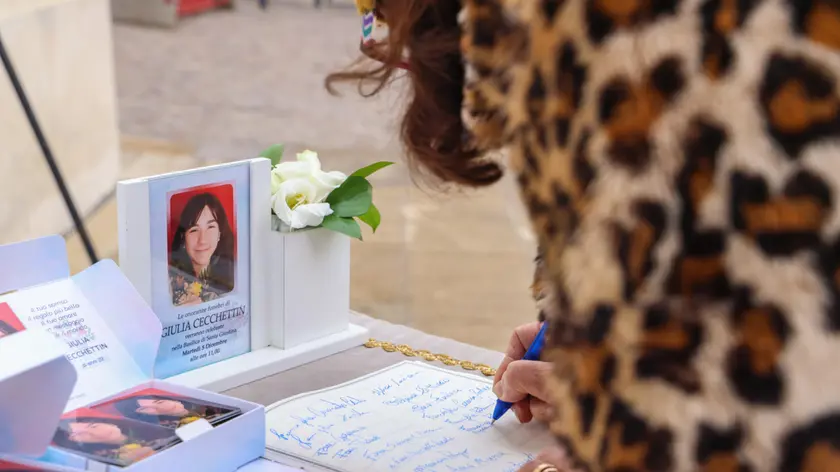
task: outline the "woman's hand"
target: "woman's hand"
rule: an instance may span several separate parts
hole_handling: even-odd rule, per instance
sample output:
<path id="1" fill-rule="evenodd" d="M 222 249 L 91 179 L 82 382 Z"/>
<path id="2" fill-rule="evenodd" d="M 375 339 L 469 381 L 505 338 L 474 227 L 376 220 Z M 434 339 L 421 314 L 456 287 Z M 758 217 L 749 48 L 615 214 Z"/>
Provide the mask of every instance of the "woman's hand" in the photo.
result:
<path id="1" fill-rule="evenodd" d="M 521 423 L 527 423 L 534 419 L 545 422 L 551 419 L 552 414 L 551 408 L 547 402 L 548 396 L 545 390 L 545 380 L 550 373 L 551 363 L 539 361 L 525 361 L 521 359 L 535 338 L 541 325 L 538 321 L 515 328 L 503 360 L 495 375 L 493 391 L 501 400 L 514 403 L 512 409 Z"/>

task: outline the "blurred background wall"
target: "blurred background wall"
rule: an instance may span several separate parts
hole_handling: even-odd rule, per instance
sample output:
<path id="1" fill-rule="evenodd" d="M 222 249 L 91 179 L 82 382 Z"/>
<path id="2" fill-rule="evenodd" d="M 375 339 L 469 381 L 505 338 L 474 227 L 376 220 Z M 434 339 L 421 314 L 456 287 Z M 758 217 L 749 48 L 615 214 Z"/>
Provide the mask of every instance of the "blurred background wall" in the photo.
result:
<path id="1" fill-rule="evenodd" d="M 108 0 L 0 0 L 0 32 L 35 111 L 81 211 L 89 214 L 110 195 L 120 167 L 119 137 L 111 18 Z M 69 231 L 72 222 L 10 81 L 5 74 L 0 74 L 0 214 L 0 242 L 5 243 L 45 234 Z"/>

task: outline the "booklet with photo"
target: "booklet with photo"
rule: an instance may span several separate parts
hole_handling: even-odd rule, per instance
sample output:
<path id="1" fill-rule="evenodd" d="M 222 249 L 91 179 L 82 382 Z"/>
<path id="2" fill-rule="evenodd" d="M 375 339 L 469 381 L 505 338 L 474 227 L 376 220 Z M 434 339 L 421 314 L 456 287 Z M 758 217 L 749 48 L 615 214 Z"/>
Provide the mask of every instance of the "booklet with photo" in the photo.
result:
<path id="1" fill-rule="evenodd" d="M 90 407 L 94 410 L 105 414 L 116 415 L 126 418 L 172 429 L 176 429 L 201 418 L 205 419 L 212 425 L 216 426 L 241 414 L 241 409 L 192 398 L 153 388 L 148 388 Z"/>
<path id="2" fill-rule="evenodd" d="M 73 454 L 84 456 L 94 460 L 123 467 L 128 466 L 180 442 L 174 430 L 117 415 L 107 414 L 88 408 L 80 408 L 62 416 L 59 426 L 53 438 L 52 446 L 62 449 Z"/>
<path id="3" fill-rule="evenodd" d="M 89 404 L 97 399 L 124 391 L 128 384 L 145 377 L 136 363 L 132 352 L 122 343 L 113 329 L 100 315 L 96 306 L 85 294 L 77 283 L 78 279 L 64 279 L 18 291 L 0 298 L 0 307 L 6 306 L 8 310 L 0 308 L 0 319 L 8 321 L 13 316 L 20 321 L 19 328 L 46 331 L 67 345 L 65 356 L 75 367 L 78 379 L 66 409 L 72 410 Z M 114 280 L 112 285 L 107 285 L 110 281 L 98 281 L 103 289 L 125 290 L 125 281 Z M 127 309 L 136 309 L 141 300 L 133 300 L 122 305 Z M 114 268 L 111 273 L 116 275 L 118 269 Z M 115 303 L 113 299 L 104 303 Z"/>

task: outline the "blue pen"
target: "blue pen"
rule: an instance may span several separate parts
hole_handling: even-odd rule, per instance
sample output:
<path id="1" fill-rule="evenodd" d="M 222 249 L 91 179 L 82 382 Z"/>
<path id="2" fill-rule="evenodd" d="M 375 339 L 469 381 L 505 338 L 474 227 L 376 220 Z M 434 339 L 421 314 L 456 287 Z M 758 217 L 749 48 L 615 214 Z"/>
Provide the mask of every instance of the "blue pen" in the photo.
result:
<path id="1" fill-rule="evenodd" d="M 523 360 L 539 360 L 544 343 L 545 333 L 549 322 L 544 322 L 534 340 L 524 355 Z M 512 403 L 506 402 L 498 399 L 492 417 L 491 425 L 500 418 L 512 407 Z"/>

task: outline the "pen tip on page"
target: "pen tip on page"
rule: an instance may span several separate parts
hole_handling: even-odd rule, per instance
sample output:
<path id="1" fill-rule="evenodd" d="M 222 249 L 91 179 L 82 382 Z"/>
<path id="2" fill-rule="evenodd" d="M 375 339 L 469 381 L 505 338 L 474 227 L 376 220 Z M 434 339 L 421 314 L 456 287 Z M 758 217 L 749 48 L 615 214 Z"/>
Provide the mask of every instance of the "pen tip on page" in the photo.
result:
<path id="1" fill-rule="evenodd" d="M 492 426 L 495 422 L 497 420 L 493 419 L 490 424 Z"/>

